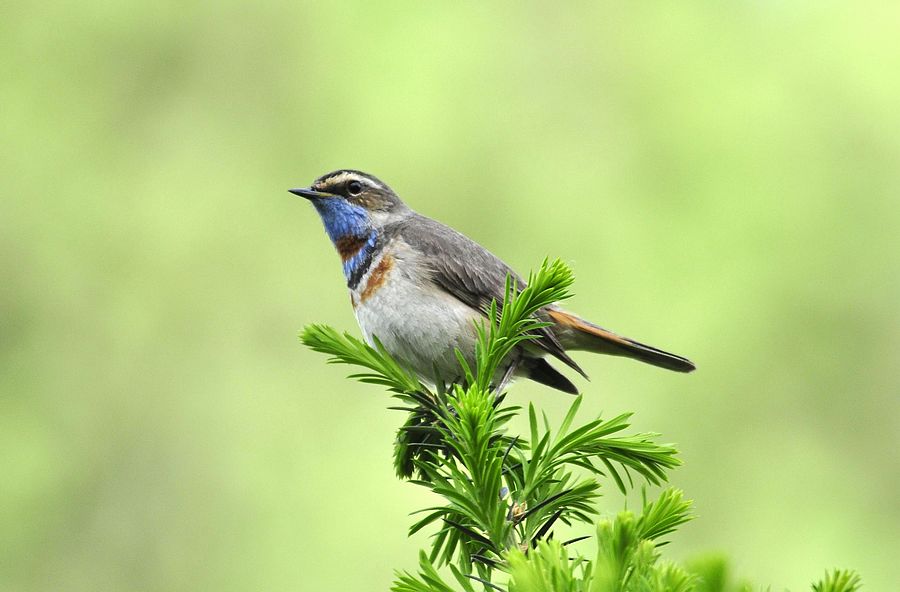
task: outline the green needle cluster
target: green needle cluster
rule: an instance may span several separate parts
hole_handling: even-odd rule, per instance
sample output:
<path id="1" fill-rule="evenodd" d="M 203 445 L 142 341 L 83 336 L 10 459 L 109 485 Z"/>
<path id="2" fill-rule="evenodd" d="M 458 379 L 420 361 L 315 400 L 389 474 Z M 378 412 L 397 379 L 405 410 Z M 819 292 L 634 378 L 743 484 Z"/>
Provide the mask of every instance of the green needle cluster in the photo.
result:
<path id="1" fill-rule="evenodd" d="M 379 342 L 371 346 L 327 326 L 311 325 L 300 336 L 306 346 L 330 356 L 329 362 L 348 364 L 364 369 L 350 378 L 386 387 L 401 404 L 395 408 L 408 413 L 395 441 L 394 459 L 397 476 L 434 492 L 442 503 L 416 511 L 409 535 L 428 528 L 433 532 L 430 549 L 420 552 L 418 573 L 397 573 L 394 592 L 474 592 L 481 589 L 514 592 L 724 592 L 753 589 L 748 585 L 730 582 L 722 561 L 709 561 L 684 567 L 663 559 L 660 552 L 666 537 L 691 518 L 691 504 L 677 488 L 665 487 L 653 501 L 646 498 L 646 485 L 665 486 L 670 471 L 681 464 L 673 445 L 660 443 L 655 433 L 628 433 L 630 413 L 607 419 L 599 417 L 575 426 L 582 397 L 576 397 L 561 424 L 555 427 L 530 404 L 527 409 L 529 434 L 510 435 L 507 424 L 523 409 L 507 403 L 502 384 L 493 383 L 505 359 L 515 348 L 532 339 L 544 325 L 534 313 L 569 296 L 573 278 L 570 268 L 559 261 L 545 261 L 521 291 L 509 280 L 503 303 L 493 302 L 479 331 L 474 369 L 458 354 L 466 382 L 430 388 L 389 356 Z M 610 482 L 624 494 L 640 486 L 645 495 L 640 515 L 625 510 L 610 520 L 598 518 L 597 502 L 603 481 Z M 584 557 L 572 544 L 588 537 L 561 541 L 554 537 L 556 526 L 577 523 L 593 525 L 597 552 Z M 853 572 L 833 571 L 813 586 L 814 592 L 854 592 L 861 584 Z"/>

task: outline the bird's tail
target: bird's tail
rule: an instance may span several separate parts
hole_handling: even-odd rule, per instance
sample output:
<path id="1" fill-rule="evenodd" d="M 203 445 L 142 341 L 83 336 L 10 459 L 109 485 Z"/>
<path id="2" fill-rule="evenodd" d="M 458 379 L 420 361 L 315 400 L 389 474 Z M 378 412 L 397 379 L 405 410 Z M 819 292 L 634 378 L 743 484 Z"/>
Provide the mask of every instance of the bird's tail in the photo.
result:
<path id="1" fill-rule="evenodd" d="M 567 312 L 557 309 L 550 309 L 548 313 L 554 323 L 553 329 L 566 350 L 583 350 L 612 355 L 628 357 L 656 366 L 679 372 L 692 372 L 696 366 L 688 359 L 618 335 Z"/>

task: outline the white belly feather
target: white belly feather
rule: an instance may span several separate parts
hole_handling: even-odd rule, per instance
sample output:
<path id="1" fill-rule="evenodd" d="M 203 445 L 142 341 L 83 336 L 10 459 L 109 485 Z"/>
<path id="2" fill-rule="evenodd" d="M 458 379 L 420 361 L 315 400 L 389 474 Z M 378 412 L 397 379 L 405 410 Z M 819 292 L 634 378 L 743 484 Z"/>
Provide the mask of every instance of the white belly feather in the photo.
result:
<path id="1" fill-rule="evenodd" d="M 450 382 L 459 380 L 463 375 L 453 350 L 460 348 L 472 367 L 474 360 L 474 347 L 477 337 L 475 322 L 484 318 L 481 314 L 427 280 L 419 254 L 409 249 L 402 241 L 395 239 L 371 264 L 369 269 L 351 295 L 357 320 L 367 342 L 372 343 L 375 335 L 390 354 L 428 380 Z"/>

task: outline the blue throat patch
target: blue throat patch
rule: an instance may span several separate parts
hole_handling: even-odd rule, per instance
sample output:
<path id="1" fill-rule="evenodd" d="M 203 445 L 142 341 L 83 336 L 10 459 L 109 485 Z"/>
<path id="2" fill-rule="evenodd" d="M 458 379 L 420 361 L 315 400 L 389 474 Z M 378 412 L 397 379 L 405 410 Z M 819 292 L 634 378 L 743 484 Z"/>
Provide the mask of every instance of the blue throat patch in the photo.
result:
<path id="1" fill-rule="evenodd" d="M 358 237 L 365 240 L 363 246 L 352 256 L 343 262 L 343 270 L 349 286 L 353 289 L 369 266 L 378 242 L 378 234 L 371 226 L 367 211 L 363 208 L 339 198 L 326 198 L 312 201 L 322 219 L 326 232 L 336 247 L 339 240 L 351 237 Z"/>

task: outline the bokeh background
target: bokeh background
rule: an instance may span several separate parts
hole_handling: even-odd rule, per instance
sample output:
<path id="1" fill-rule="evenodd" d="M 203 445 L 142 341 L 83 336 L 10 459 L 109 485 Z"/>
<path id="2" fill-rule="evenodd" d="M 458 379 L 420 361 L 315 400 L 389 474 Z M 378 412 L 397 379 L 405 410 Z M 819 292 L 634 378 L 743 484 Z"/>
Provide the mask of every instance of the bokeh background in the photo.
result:
<path id="1" fill-rule="evenodd" d="M 295 335 L 308 322 L 356 331 L 337 258 L 310 206 L 285 192 L 337 167 L 361 168 L 385 179 L 416 209 L 464 231 L 524 273 L 547 256 L 560 256 L 576 270 L 574 309 L 613 329 L 693 358 L 700 370 L 686 377 L 616 359 L 579 356 L 593 380 L 585 383 L 584 417 L 635 410 L 634 426 L 678 443 L 686 463 L 671 480 L 695 500 L 699 518 L 677 533 L 666 553 L 677 560 L 715 551 L 729 556 L 734 574 L 777 589 L 803 590 L 827 567 L 857 567 L 871 590 L 897 589 L 900 515 L 900 369 L 900 240 L 900 5 L 880 2 L 577 3 L 463 3 L 87 2 L 7 4 L 0 20 L 0 178 L 0 365 L 0 590 L 387 590 L 395 568 L 412 569 L 428 533 L 407 540 L 408 513 L 434 501 L 391 474 L 393 432 L 403 419 L 380 389 L 346 381 L 345 370 L 302 348 Z M 539 386 L 520 383 L 512 396 L 559 417 L 571 399 Z M 620 510 L 625 500 L 610 487 L 603 511 Z"/>

